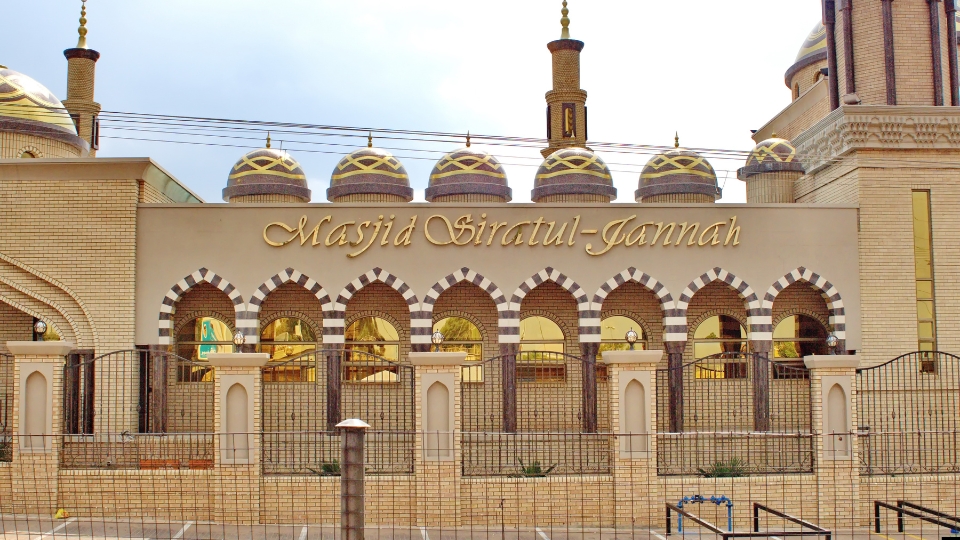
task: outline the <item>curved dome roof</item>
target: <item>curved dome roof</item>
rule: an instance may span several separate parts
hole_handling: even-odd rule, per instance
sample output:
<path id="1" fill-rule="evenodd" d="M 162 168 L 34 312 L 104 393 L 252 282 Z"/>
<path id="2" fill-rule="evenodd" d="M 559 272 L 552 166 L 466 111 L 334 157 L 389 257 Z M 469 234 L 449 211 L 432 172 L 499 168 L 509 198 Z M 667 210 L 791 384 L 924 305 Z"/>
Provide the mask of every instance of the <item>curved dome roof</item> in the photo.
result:
<path id="1" fill-rule="evenodd" d="M 656 155 L 649 160 L 642 171 L 636 196 L 637 200 L 657 195 L 670 194 L 705 194 L 719 199 L 721 195 L 717 182 L 717 176 L 711 164 L 697 152 L 677 147 Z"/>
<path id="2" fill-rule="evenodd" d="M 814 28 L 807 37 L 803 43 L 795 59 L 795 63 L 799 63 L 806 58 L 815 55 L 826 55 L 826 49 L 827 45 L 826 38 L 826 29 L 822 22 L 818 22 Z"/>
<path id="3" fill-rule="evenodd" d="M 349 195 L 366 194 L 380 194 L 400 196 L 408 201 L 413 200 L 413 190 L 410 186 L 409 176 L 401 162 L 388 151 L 370 146 L 353 152 L 342 159 L 334 169 L 331 179 L 331 186 L 327 191 L 328 201 Z"/>
<path id="4" fill-rule="evenodd" d="M 223 200 L 228 200 L 232 197 L 248 195 L 290 195 L 302 198 L 306 202 L 310 201 L 311 192 L 307 187 L 306 176 L 299 163 L 289 154 L 283 151 L 272 148 L 268 147 L 248 152 L 233 166 L 228 177 L 228 185 L 223 191 Z"/>
<path id="5" fill-rule="evenodd" d="M 77 132 L 70 115 L 56 96 L 40 83 L 25 75 L 7 68 L 0 68 L 0 119 L 21 123 L 26 127 L 41 128 L 75 136 Z M 33 134 L 44 135 L 33 131 Z"/>
<path id="6" fill-rule="evenodd" d="M 512 199 L 512 191 L 508 186 L 506 174 L 500 162 L 493 156 L 485 152 L 471 148 L 466 147 L 447 154 L 440 159 L 431 172 L 429 184 L 425 194 L 427 200 L 432 201 L 435 197 L 451 195 L 490 195 L 503 198 L 506 203 Z"/>
<path id="7" fill-rule="evenodd" d="M 611 172 L 603 160 L 589 149 L 572 147 L 558 150 L 546 158 L 537 171 L 532 197 L 534 202 L 544 197 L 554 195 L 602 195 L 614 200 L 617 192 L 613 185 Z"/>
<path id="8" fill-rule="evenodd" d="M 788 170 L 795 170 L 804 171 L 803 166 L 797 156 L 797 151 L 790 141 L 777 137 L 774 133 L 772 137 L 757 144 L 748 157 L 744 170 L 748 172 L 770 172 Z M 765 169 L 761 171 L 757 169 Z"/>

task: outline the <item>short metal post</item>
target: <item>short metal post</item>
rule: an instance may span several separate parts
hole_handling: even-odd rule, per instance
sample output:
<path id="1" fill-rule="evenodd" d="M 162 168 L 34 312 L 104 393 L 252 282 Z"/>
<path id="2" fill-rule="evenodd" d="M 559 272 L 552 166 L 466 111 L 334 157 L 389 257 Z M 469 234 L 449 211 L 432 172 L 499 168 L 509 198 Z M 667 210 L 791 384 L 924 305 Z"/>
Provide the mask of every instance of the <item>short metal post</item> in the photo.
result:
<path id="1" fill-rule="evenodd" d="M 880 535 L 881 532 L 881 510 L 879 502 L 875 502 L 874 507 L 875 505 L 875 532 Z"/>
<path id="2" fill-rule="evenodd" d="M 370 426 L 361 420 L 351 419 L 340 423 L 336 427 L 342 431 L 341 482 L 341 540 L 364 540 L 364 470 L 365 432 Z"/>

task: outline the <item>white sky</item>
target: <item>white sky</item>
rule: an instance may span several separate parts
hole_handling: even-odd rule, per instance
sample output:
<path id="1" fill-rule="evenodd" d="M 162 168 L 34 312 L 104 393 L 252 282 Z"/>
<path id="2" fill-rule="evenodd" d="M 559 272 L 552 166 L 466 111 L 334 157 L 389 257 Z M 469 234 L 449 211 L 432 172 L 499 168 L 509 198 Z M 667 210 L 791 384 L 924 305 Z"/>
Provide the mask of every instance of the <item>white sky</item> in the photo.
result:
<path id="1" fill-rule="evenodd" d="M 560 0 L 270 0 L 89 0 L 89 45 L 103 55 L 97 67 L 97 99 L 106 110 L 240 119 L 532 137 L 545 137 L 545 93 L 550 87 L 550 56 L 545 44 L 559 37 Z M 671 145 L 678 130 L 684 147 L 748 150 L 754 146 L 749 135 L 787 105 L 791 95 L 782 78 L 820 14 L 819 0 L 673 0 L 570 0 L 571 36 L 587 43 L 582 56 L 582 86 L 588 93 L 590 140 L 636 144 Z M 61 51 L 75 44 L 80 0 L 35 0 L 3 3 L 0 63 L 35 78 L 65 100 L 66 64 Z M 245 149 L 113 139 L 109 136 L 160 138 L 164 136 L 105 130 L 100 156 L 151 156 L 208 202 L 220 202 L 228 171 Z M 528 148 L 485 147 L 504 161 L 515 202 L 528 202 L 540 153 Z M 333 153 L 293 152 L 310 179 L 314 202 L 324 201 L 332 169 L 348 148 L 305 146 L 287 142 L 287 148 L 315 148 Z M 640 170 L 650 155 L 601 154 L 613 169 L 620 202 L 632 201 Z M 398 150 L 421 201 L 432 165 L 441 154 Z M 739 161 L 711 159 L 724 189 L 724 202 L 744 202 L 744 185 L 734 177 Z"/>

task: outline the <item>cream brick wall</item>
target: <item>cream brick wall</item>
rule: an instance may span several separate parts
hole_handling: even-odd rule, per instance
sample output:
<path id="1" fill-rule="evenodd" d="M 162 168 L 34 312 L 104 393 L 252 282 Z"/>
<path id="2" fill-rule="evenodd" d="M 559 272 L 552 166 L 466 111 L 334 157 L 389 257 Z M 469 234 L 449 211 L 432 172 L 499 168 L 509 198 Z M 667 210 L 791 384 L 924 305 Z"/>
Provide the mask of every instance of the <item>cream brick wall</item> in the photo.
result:
<path id="1" fill-rule="evenodd" d="M 26 134 L 0 131 L 0 159 L 18 159 L 26 150 L 32 153 L 38 158 L 73 158 L 82 157 L 80 151 L 75 147 L 58 140 Z"/>

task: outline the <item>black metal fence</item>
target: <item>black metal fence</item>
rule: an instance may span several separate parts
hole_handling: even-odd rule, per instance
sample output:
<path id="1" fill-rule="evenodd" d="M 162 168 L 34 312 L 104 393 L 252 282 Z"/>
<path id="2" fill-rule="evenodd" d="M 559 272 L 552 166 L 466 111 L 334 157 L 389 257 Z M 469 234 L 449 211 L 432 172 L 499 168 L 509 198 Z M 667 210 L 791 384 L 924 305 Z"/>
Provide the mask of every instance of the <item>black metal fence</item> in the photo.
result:
<path id="1" fill-rule="evenodd" d="M 0 353 L 0 462 L 9 462 L 12 458 L 12 446 L 11 442 L 14 387 L 14 357 L 8 354 Z"/>
<path id="2" fill-rule="evenodd" d="M 214 395 L 213 368 L 206 363 L 192 361 L 164 351 L 144 349 L 114 352 L 97 357 L 81 352 L 70 354 L 64 367 L 63 382 L 64 386 L 62 415 L 63 446 L 61 453 L 61 467 L 68 469 L 100 468 L 117 469 L 208 469 L 213 467 Z"/>
<path id="3" fill-rule="evenodd" d="M 960 473 L 957 433 L 960 425 L 960 357 L 942 352 L 913 352 L 879 365 L 857 370 L 857 402 L 861 468 L 861 475 L 882 475 L 924 473 Z"/>
<path id="4" fill-rule="evenodd" d="M 747 474 L 764 474 L 812 472 L 814 448 L 811 432 L 811 389 L 808 369 L 771 362 L 765 355 L 734 352 L 709 356 L 672 369 L 657 370 L 657 441 L 658 473 L 662 475 L 709 475 L 714 471 L 732 468 Z M 679 431 L 670 429 L 672 424 L 681 426 Z"/>
<path id="5" fill-rule="evenodd" d="M 369 423 L 367 452 L 370 474 L 407 474 L 413 472 L 415 435 L 414 376 L 413 366 L 396 363 L 369 353 L 347 349 L 325 349 L 305 353 L 292 359 L 263 367 L 262 418 L 263 442 L 262 457 L 264 474 L 300 474 L 339 475 L 340 433 L 335 427 L 342 419 L 357 418 Z"/>

